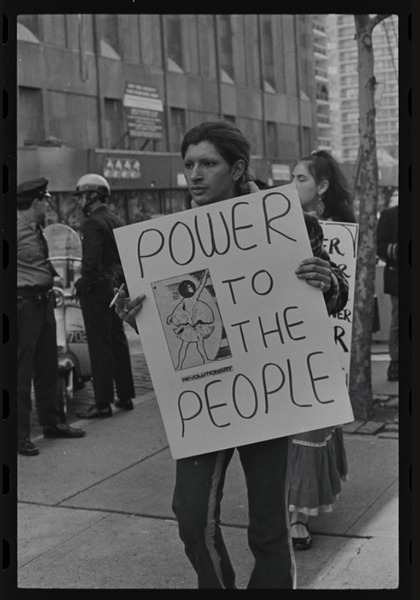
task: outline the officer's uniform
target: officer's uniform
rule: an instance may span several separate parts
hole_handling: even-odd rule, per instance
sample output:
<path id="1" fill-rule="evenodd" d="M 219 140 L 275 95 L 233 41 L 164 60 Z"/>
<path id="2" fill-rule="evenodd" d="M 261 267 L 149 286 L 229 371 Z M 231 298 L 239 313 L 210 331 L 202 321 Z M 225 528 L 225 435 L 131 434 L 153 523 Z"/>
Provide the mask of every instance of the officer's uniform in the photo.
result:
<path id="1" fill-rule="evenodd" d="M 111 404 L 114 400 L 114 380 L 118 398 L 124 402 L 130 402 L 135 395 L 128 343 L 125 334 L 123 323 L 109 305 L 114 295 L 114 287 L 119 287 L 124 280 L 123 272 L 114 236 L 113 229 L 124 224 L 116 215 L 110 212 L 106 204 L 101 204 L 92 213 L 86 221 L 83 234 L 82 278 L 76 284 L 85 323 L 91 366 L 96 409 L 103 411 L 101 416 L 111 416 Z M 87 419 L 93 414 L 88 411 L 77 415 Z"/>
<path id="2" fill-rule="evenodd" d="M 54 313 L 53 279 L 57 274 L 48 257 L 48 247 L 40 226 L 23 212 L 18 213 L 17 230 L 17 343 L 18 347 L 17 380 L 18 449 L 23 454 L 38 454 L 37 450 L 30 441 L 31 383 L 33 378 L 36 404 L 39 422 L 44 429 L 44 437 L 81 437 L 85 433 L 61 423 L 57 401 L 58 379 L 58 360 L 56 340 L 56 323 Z M 48 182 L 44 177 L 20 184 L 17 189 L 17 197 L 30 199 L 41 198 L 46 192 Z M 29 441 L 30 447 L 22 448 L 25 442 Z"/>

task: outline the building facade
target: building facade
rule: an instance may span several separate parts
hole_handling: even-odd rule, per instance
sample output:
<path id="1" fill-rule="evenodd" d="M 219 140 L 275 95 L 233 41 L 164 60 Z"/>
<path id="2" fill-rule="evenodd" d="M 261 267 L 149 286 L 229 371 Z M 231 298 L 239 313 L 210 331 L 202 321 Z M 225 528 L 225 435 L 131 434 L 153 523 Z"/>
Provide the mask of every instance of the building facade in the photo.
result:
<path id="1" fill-rule="evenodd" d="M 256 178 L 271 186 L 290 180 L 290 166 L 301 155 L 311 151 L 316 143 L 316 108 L 317 86 L 315 81 L 312 22 L 310 15 L 128 15 L 43 14 L 18 16 L 18 181 L 42 174 L 48 178 L 56 205 L 56 214 L 50 214 L 50 220 L 59 219 L 77 227 L 79 216 L 71 193 L 78 178 L 86 172 L 102 173 L 110 181 L 116 210 L 127 223 L 186 207 L 187 197 L 179 152 L 181 140 L 188 129 L 203 120 L 224 119 L 235 123 L 252 143 L 252 170 Z"/>

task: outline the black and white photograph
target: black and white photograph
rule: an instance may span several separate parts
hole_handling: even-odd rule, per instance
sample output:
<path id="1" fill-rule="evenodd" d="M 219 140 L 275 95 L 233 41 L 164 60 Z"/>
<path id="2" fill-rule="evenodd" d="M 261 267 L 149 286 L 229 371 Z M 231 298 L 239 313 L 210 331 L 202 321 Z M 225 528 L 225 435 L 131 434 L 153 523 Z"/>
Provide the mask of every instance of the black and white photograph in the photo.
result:
<path id="1" fill-rule="evenodd" d="M 243 13 L 208 5 L 209 12 L 177 14 L 130 0 L 117 3 L 4 2 L 3 104 L 3 369 L 3 596 L 9 598 L 101 593 L 122 597 L 194 589 L 200 598 L 215 590 L 248 590 L 251 599 L 272 591 L 287 598 L 341 594 L 410 598 L 412 593 L 411 401 L 411 229 L 411 54 L 411 3 L 385 0 L 379 15 L 377 2 L 324 4 L 311 8 L 300 2 Z"/>

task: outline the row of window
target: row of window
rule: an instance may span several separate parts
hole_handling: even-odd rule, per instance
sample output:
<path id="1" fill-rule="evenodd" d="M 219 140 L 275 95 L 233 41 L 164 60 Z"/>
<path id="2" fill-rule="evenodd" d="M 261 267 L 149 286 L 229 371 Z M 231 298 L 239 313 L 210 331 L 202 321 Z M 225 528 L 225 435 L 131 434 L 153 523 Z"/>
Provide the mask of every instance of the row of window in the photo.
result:
<path id="1" fill-rule="evenodd" d="M 316 68 L 315 69 L 315 75 L 323 78 L 328 79 L 328 71 L 324 69 Z"/>
<path id="2" fill-rule="evenodd" d="M 396 132 L 387 130 L 383 132 L 377 132 L 377 144 L 382 147 L 386 144 L 390 144 L 395 148 L 398 144 L 398 140 L 396 137 Z M 356 133 L 352 134 L 343 134 L 342 144 L 343 148 L 351 146 L 355 146 L 359 145 L 360 141 L 359 135 Z"/>
<path id="3" fill-rule="evenodd" d="M 259 88 L 265 83 L 266 91 L 286 93 L 286 57 L 290 56 L 290 48 L 310 43 L 305 37 L 305 30 L 310 24 L 308 16 L 274 15 L 133 15 L 100 14 L 96 15 L 19 15 L 18 20 L 18 39 L 33 42 L 41 41 L 47 44 L 65 47 L 75 51 L 100 54 L 105 57 L 130 63 L 162 66 L 164 55 L 167 69 L 174 72 L 194 74 L 203 77 L 216 77 L 217 72 L 224 83 L 239 83 Z M 305 86 L 308 64 L 303 55 L 299 69 L 302 74 L 300 86 Z M 287 69 L 295 69 L 294 61 L 287 60 Z"/>
<path id="4" fill-rule="evenodd" d="M 353 69 L 355 66 L 355 62 L 356 62 L 358 58 L 358 54 L 357 49 L 353 51 L 343 51 L 339 52 L 339 62 L 342 64 L 348 62 L 352 63 Z"/>
<path id="5" fill-rule="evenodd" d="M 102 141 L 99 136 L 97 98 L 64 92 L 50 91 L 43 97 L 40 89 L 19 87 L 18 106 L 18 145 L 45 145 L 46 139 L 59 141 L 71 147 L 82 148 L 98 147 L 137 150 L 178 152 L 184 135 L 193 124 L 208 118 L 216 120 L 219 115 L 206 113 L 201 114 L 170 106 L 168 113 L 169 125 L 166 121 L 166 114 L 162 113 L 162 138 L 153 140 L 140 137 L 130 137 L 127 132 L 122 103 L 120 99 L 104 98 Z M 262 121 L 249 118 L 236 119 L 234 115 L 224 114 L 224 119 L 238 125 L 246 134 L 250 141 L 254 153 L 274 158 L 286 152 L 290 152 L 290 159 L 299 154 L 299 128 L 294 126 L 267 121 L 264 133 Z M 306 152 L 311 147 L 311 129 L 303 127 L 302 134 Z M 43 114 L 48 121 L 44 123 Z M 42 105 L 45 98 L 46 108 Z M 83 115 L 82 120 L 76 115 Z"/>

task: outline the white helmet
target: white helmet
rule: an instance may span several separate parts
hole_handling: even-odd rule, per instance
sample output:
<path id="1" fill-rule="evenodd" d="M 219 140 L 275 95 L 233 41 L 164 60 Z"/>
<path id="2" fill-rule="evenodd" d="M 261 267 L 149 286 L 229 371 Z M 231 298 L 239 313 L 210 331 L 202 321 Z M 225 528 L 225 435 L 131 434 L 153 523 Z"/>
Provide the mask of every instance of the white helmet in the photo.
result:
<path id="1" fill-rule="evenodd" d="M 81 177 L 78 181 L 76 185 L 76 190 L 75 195 L 80 195 L 87 192 L 97 192 L 97 199 L 106 198 L 110 196 L 110 187 L 106 179 L 100 175 L 96 174 L 86 174 Z"/>

